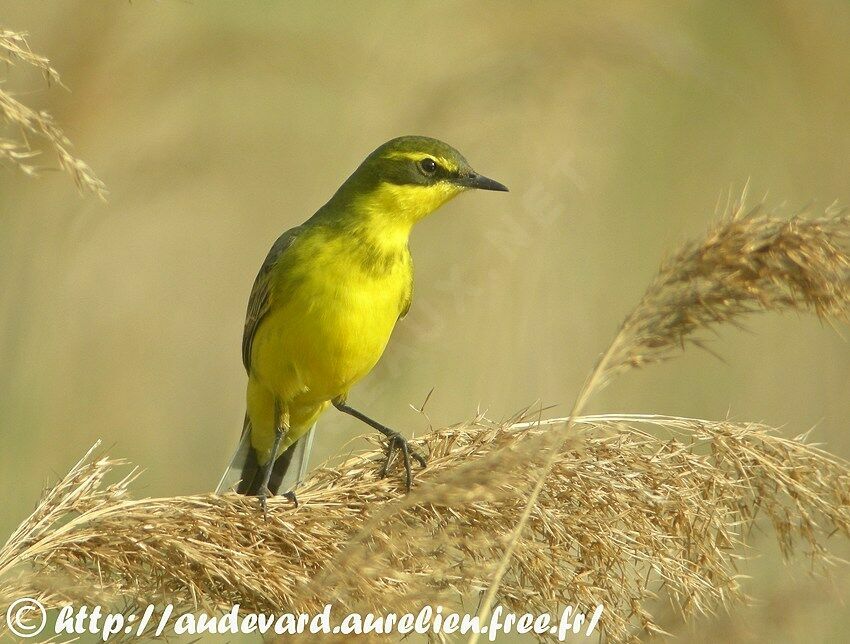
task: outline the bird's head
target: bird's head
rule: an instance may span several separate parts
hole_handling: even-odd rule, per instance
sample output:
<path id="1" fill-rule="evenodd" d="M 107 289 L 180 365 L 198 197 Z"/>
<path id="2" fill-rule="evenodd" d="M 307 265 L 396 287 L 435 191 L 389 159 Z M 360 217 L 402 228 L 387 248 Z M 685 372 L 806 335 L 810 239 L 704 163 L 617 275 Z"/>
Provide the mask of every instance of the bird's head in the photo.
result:
<path id="1" fill-rule="evenodd" d="M 401 223 L 411 225 L 462 192 L 472 189 L 507 191 L 507 187 L 476 172 L 459 152 L 447 144 L 432 138 L 420 136 L 405 136 L 388 141 L 369 155 L 340 189 L 340 193 L 353 200 L 360 209 L 395 218 Z"/>

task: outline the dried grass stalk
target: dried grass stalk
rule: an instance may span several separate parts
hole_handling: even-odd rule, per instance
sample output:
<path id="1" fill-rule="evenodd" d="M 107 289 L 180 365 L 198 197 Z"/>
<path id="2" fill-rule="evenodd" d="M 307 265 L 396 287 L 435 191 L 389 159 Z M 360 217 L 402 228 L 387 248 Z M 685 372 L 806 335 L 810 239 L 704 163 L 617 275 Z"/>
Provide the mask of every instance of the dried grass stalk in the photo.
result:
<path id="1" fill-rule="evenodd" d="M 416 442 L 433 454 L 429 468 L 420 475 L 414 496 L 401 497 L 397 480 L 376 478 L 381 453 L 378 448 L 341 464 L 318 469 L 300 491 L 298 509 L 282 499 L 271 500 L 268 522 L 254 500 L 230 495 L 131 500 L 126 489 L 136 473 L 108 486 L 103 479 L 119 463 L 106 459 L 84 459 L 45 496 L 0 552 L 0 614 L 13 599 L 33 593 L 52 607 L 69 600 L 104 603 L 132 614 L 150 602 L 175 604 L 176 610 L 225 609 L 238 602 L 245 610 L 273 612 L 320 609 L 327 601 L 337 601 L 339 610 L 414 612 L 427 602 L 457 607 L 488 584 L 492 560 L 500 554 L 526 504 L 525 491 L 536 476 L 528 464 L 551 426 L 566 421 L 490 423 L 482 419 L 433 432 Z M 604 415 L 575 418 L 584 440 L 560 452 L 501 586 L 501 602 L 514 611 L 552 611 L 563 605 L 606 606 L 601 626 L 614 641 L 630 639 L 634 628 L 659 631 L 645 605 L 662 589 L 682 613 L 709 612 L 742 596 L 734 566 L 757 513 L 767 515 L 785 552 L 803 545 L 817 561 L 829 561 L 824 539 L 836 532 L 850 536 L 849 464 L 805 442 L 804 436 L 786 440 L 764 425 L 658 416 Z M 375 521 L 390 505 L 389 520 Z M 646 428 L 662 428 L 661 438 Z"/>
<path id="2" fill-rule="evenodd" d="M 14 138 L 0 138 L 0 162 L 4 161 L 31 176 L 38 174 L 42 168 L 33 164 L 32 159 L 40 152 L 32 148 L 27 135 L 34 136 L 48 144 L 56 153 L 61 169 L 70 175 L 80 191 L 94 194 L 104 200 L 107 193 L 105 186 L 88 165 L 71 152 L 71 143 L 63 131 L 56 123 L 51 114 L 45 111 L 36 111 L 15 98 L 9 91 L 0 87 L 0 115 L 7 131 L 20 133 Z M 59 74 L 51 65 L 48 59 L 32 52 L 27 41 L 27 34 L 0 28 L 0 60 L 7 65 L 23 63 L 41 71 L 49 83 L 62 84 Z"/>
<path id="3" fill-rule="evenodd" d="M 847 463 L 807 443 L 804 436 L 786 440 L 764 425 L 658 416 L 578 416 L 588 397 L 617 373 L 671 356 L 674 348 L 696 340 L 699 332 L 757 310 L 810 310 L 826 319 L 845 319 L 848 309 L 848 216 L 841 214 L 786 220 L 764 212 L 737 207 L 704 239 L 687 245 L 664 264 L 656 280 L 598 362 L 567 418 L 544 421 L 520 417 L 498 425 L 482 419 L 433 432 L 415 442 L 430 453 L 429 467 L 418 476 L 414 492 L 402 496 L 398 478 L 377 479 L 379 449 L 315 472 L 300 491 L 300 508 L 275 498 L 266 522 L 253 498 L 202 496 L 130 501 L 126 489 L 133 475 L 108 487 L 102 482 L 114 462 L 84 459 L 56 486 L 0 552 L 0 604 L 33 591 L 54 604 L 64 599 L 107 602 L 132 612 L 148 602 L 175 604 L 176 610 L 227 608 L 238 602 L 245 610 L 311 611 L 332 600 L 345 610 L 407 611 L 438 602 L 454 608 L 483 591 L 482 617 L 497 600 L 516 611 L 553 611 L 569 603 L 587 609 L 603 602 L 602 628 L 613 641 L 629 640 L 639 631 L 659 632 L 648 603 L 661 591 L 683 615 L 710 611 L 742 597 L 734 566 L 758 513 L 768 517 L 785 555 L 802 546 L 817 564 L 831 563 L 825 539 L 837 533 L 850 537 L 850 470 Z"/>

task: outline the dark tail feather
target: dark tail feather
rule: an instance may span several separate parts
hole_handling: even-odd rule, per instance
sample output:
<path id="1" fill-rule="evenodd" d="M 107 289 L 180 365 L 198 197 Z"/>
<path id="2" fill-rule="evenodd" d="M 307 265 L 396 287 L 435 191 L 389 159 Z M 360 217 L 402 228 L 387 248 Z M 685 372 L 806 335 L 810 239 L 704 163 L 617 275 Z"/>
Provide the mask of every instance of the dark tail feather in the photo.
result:
<path id="1" fill-rule="evenodd" d="M 263 474 L 263 467 L 259 465 L 255 452 L 251 445 L 250 437 L 251 427 L 246 414 L 242 436 L 237 450 L 216 489 L 217 495 L 235 490 L 239 494 L 255 496 L 259 493 Z M 273 467 L 268 486 L 270 494 L 278 494 L 282 486 L 287 492 L 298 483 L 305 474 L 311 449 L 314 427 L 309 432 L 278 457 Z"/>
<path id="2" fill-rule="evenodd" d="M 257 462 L 255 450 L 250 449 L 241 470 L 241 479 L 236 489 L 237 493 L 250 496 L 255 496 L 259 494 L 263 476 L 264 468 Z M 278 457 L 273 466 L 268 486 L 270 494 L 275 495 L 279 493 L 282 481 L 291 463 L 297 444 L 294 444 Z"/>

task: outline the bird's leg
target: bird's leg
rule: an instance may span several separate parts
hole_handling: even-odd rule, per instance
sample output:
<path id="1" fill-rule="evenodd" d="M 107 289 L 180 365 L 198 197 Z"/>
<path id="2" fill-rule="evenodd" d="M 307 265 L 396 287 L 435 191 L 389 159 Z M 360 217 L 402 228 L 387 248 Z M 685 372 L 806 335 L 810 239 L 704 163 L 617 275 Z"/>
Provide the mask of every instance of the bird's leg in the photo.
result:
<path id="1" fill-rule="evenodd" d="M 263 469 L 263 478 L 258 491 L 258 496 L 265 517 L 267 518 L 267 500 L 271 493 L 268 487 L 275 461 L 284 436 L 288 430 L 289 422 L 289 418 L 288 409 L 281 411 L 281 405 L 279 400 L 275 400 L 275 436 L 269 458 Z M 295 504 L 297 507 L 297 499 L 291 498 Z"/>
<path id="2" fill-rule="evenodd" d="M 354 417 L 380 432 L 388 438 L 388 444 L 387 457 L 381 470 L 381 477 L 386 476 L 388 469 L 392 462 L 396 450 L 400 451 L 403 457 L 404 462 L 406 489 L 410 491 L 412 480 L 412 473 L 410 460 L 412 456 L 423 468 L 427 465 L 426 459 L 409 446 L 407 440 L 396 431 L 385 426 L 346 404 L 343 399 L 336 399 L 332 402 L 338 410 Z"/>

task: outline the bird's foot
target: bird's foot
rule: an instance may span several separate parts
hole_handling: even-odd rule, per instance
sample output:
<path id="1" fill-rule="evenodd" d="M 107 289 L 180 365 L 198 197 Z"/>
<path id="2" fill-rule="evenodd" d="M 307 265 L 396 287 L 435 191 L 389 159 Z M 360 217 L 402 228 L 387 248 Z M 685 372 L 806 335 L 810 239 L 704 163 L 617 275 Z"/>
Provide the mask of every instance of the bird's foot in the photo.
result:
<path id="1" fill-rule="evenodd" d="M 263 487 L 258 493 L 257 495 L 265 520 L 268 521 L 268 499 L 272 496 L 274 496 L 267 487 Z M 280 495 L 293 503 L 296 509 L 299 505 L 299 504 L 295 491 L 291 490 Z"/>
<path id="2" fill-rule="evenodd" d="M 267 502 L 268 498 L 272 495 L 268 487 L 264 486 L 258 491 L 257 496 L 258 500 L 263 513 L 264 519 L 268 522 L 268 513 Z"/>
<path id="3" fill-rule="evenodd" d="M 423 469 L 427 464 L 426 459 L 409 445 L 408 441 L 402 435 L 392 430 L 391 433 L 387 434 L 388 440 L 386 459 L 382 467 L 380 474 L 382 478 L 386 476 L 389 468 L 393 462 L 396 451 L 401 452 L 405 471 L 405 477 L 406 491 L 410 491 L 412 483 L 411 457 L 419 463 Z"/>

